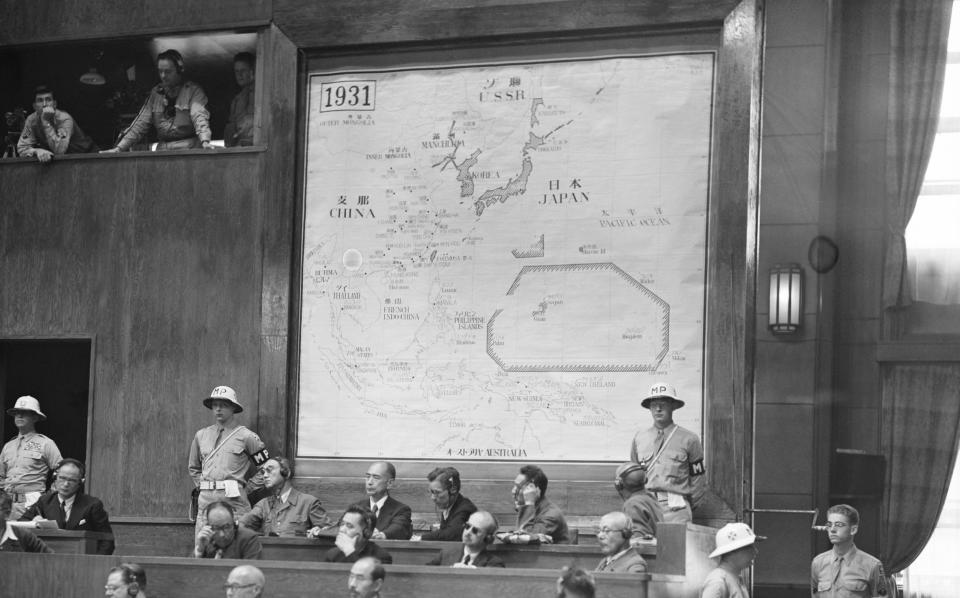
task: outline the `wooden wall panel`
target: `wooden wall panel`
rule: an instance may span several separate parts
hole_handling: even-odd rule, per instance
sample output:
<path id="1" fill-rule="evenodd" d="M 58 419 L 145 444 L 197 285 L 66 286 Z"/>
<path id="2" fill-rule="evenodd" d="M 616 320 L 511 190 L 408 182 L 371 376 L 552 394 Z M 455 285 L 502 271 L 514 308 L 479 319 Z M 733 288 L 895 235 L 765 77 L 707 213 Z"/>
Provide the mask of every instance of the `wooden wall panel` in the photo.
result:
<path id="1" fill-rule="evenodd" d="M 243 420 L 256 427 L 259 367 L 261 197 L 250 183 L 259 176 L 261 153 L 231 155 L 63 160 L 45 167 L 27 162 L 2 166 L 4 184 L 19 191 L 4 198 L 5 208 L 0 214 L 3 236 L 0 336 L 56 336 L 84 334 L 95 336 L 92 442 L 88 490 L 103 497 L 112 514 L 182 515 L 191 484 L 185 468 L 191 434 L 212 419 L 199 400 L 219 383 L 234 385 L 247 409 Z"/>
<path id="2" fill-rule="evenodd" d="M 322 48 L 370 44 L 435 41 L 500 36 L 541 36 L 561 32 L 585 32 L 627 28 L 651 28 L 710 23 L 716 28 L 737 4 L 737 0 L 676 0 L 669 3 L 626 0 L 598 0 L 587 2 L 580 0 L 399 0 L 386 2 L 381 0 L 331 0 L 320 3 L 301 2 L 297 0 L 274 0 L 274 21 L 301 48 Z"/>
<path id="3" fill-rule="evenodd" d="M 25 3 L 20 0 L 0 0 L 0 45 L 31 44 L 55 41 L 120 37 L 135 35 L 226 29 L 241 26 L 265 25 L 270 21 L 271 2 L 262 0 L 172 0 L 165 2 L 152 2 L 145 0 L 40 0 Z"/>

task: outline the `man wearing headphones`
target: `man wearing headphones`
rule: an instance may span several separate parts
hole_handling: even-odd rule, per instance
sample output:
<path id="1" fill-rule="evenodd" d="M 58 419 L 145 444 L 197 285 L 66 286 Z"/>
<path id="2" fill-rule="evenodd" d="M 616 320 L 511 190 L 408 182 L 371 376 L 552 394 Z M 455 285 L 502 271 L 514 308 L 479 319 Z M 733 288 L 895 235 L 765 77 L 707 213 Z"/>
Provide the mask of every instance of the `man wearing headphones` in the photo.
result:
<path id="1" fill-rule="evenodd" d="M 646 469 L 646 487 L 655 494 L 663 512 L 664 522 L 681 523 L 692 521 L 692 508 L 696 506 L 706 491 L 703 447 L 698 436 L 674 423 L 671 413 L 684 406 L 673 386 L 658 382 L 653 385 L 640 405 L 649 410 L 653 419 L 653 426 L 637 433 L 631 445 L 631 461 L 639 463 Z"/>
<path id="2" fill-rule="evenodd" d="M 520 544 L 541 543 L 569 543 L 569 534 L 568 527 L 561 509 L 546 498 L 548 478 L 541 468 L 533 465 L 526 465 L 521 468 L 512 489 L 515 508 L 518 512 L 517 530 L 510 532 L 505 532 L 497 535 L 503 542 Z"/>
<path id="3" fill-rule="evenodd" d="M 198 558 L 211 558 L 218 559 L 223 558 L 257 560 L 261 558 L 262 546 L 256 533 L 248 529 L 237 525 L 234 511 L 230 503 L 223 501 L 216 501 L 207 506 L 205 516 L 206 523 L 197 534 L 193 557 Z"/>
<path id="4" fill-rule="evenodd" d="M 10 517 L 15 520 L 46 491 L 47 474 L 58 466 L 62 458 L 56 443 L 51 439 L 36 431 L 36 422 L 46 420 L 46 416 L 42 413 L 37 399 L 29 395 L 19 397 L 7 413 L 12 416 L 18 432 L 17 436 L 5 444 L 0 452 L 0 488 L 6 491 L 13 501 Z"/>
<path id="5" fill-rule="evenodd" d="M 42 519 L 56 521 L 58 528 L 66 530 L 79 530 L 96 532 L 109 535 L 109 537 L 97 541 L 96 554 L 113 554 L 115 547 L 112 530 L 107 513 L 101 500 L 93 496 L 81 492 L 85 479 L 85 465 L 76 459 L 68 458 L 61 461 L 55 472 L 54 491 L 45 494 L 20 516 L 20 521 L 40 520 Z"/>
<path id="6" fill-rule="evenodd" d="M 388 494 L 395 484 L 396 470 L 392 463 L 384 461 L 377 461 L 370 465 L 365 476 L 365 490 L 368 496 L 367 500 L 356 502 L 354 506 L 366 507 L 374 514 L 376 524 L 372 539 L 396 539 L 409 540 L 412 536 L 412 511 L 410 507 L 394 499 Z"/>
<path id="7" fill-rule="evenodd" d="M 185 68 L 184 59 L 178 51 L 170 49 L 160 53 L 157 58 L 157 66 L 160 82 L 151 92 L 137 116 L 122 135 L 115 147 L 102 153 L 127 151 L 145 137 L 151 127 L 155 130 L 159 143 L 156 150 L 172 150 L 201 148 L 212 149 L 206 95 L 200 86 L 184 78 Z"/>
<path id="8" fill-rule="evenodd" d="M 459 471 L 452 467 L 438 467 L 431 471 L 427 476 L 431 498 L 435 505 L 440 520 L 431 531 L 421 535 L 419 539 L 424 540 L 459 541 L 468 518 L 478 510 L 474 503 L 460 493 L 461 484 Z"/>
<path id="9" fill-rule="evenodd" d="M 425 564 L 427 565 L 475 568 L 484 567 L 505 567 L 503 560 L 497 555 L 485 550 L 494 540 L 499 525 L 496 519 L 491 513 L 484 511 L 476 511 L 469 518 L 462 531 L 462 545 L 446 547 L 435 557 Z"/>
<path id="10" fill-rule="evenodd" d="M 368 509 L 359 505 L 351 505 L 345 512 L 341 519 L 338 533 L 335 540 L 335 547 L 326 552 L 324 556 L 324 562 L 347 562 L 354 563 L 365 557 L 373 557 L 385 564 L 392 564 L 392 556 L 385 550 L 370 540 L 375 530 L 376 520 L 372 512 Z"/>
<path id="11" fill-rule="evenodd" d="M 633 536 L 632 543 L 637 543 L 644 540 L 653 540 L 656 536 L 656 525 L 663 520 L 663 514 L 659 504 L 655 497 L 645 489 L 645 483 L 646 477 L 644 467 L 637 463 L 625 462 L 618 467 L 614 484 L 619 495 L 624 500 L 623 511 L 632 521 Z"/>
<path id="12" fill-rule="evenodd" d="M 604 556 L 599 563 L 595 571 L 600 572 L 635 573 L 643 573 L 647 571 L 646 560 L 629 544 L 632 533 L 630 518 L 622 512 L 614 511 L 601 517 L 599 527 L 597 531 L 597 541 Z"/>
<path id="13" fill-rule="evenodd" d="M 365 557 L 360 559 L 351 567 L 348 579 L 348 592 L 349 598 L 372 598 L 379 597 L 384 583 L 386 572 L 380 561 L 371 557 Z"/>
<path id="14" fill-rule="evenodd" d="M 145 598 L 146 580 L 145 570 L 138 563 L 124 563 L 110 570 L 105 587 L 105 596 L 112 598 Z"/>
<path id="15" fill-rule="evenodd" d="M 319 500 L 309 494 L 303 493 L 293 487 L 291 481 L 293 474 L 292 464 L 287 458 L 280 456 L 273 456 L 266 461 L 261 468 L 265 487 L 272 495 L 261 500 L 247 513 L 240 518 L 240 525 L 268 536 L 305 536 L 310 528 L 318 529 L 331 526 L 331 522 Z"/>
<path id="16" fill-rule="evenodd" d="M 226 592 L 226 596 L 230 598 L 260 598 L 265 587 L 265 577 L 260 569 L 251 565 L 241 565 L 231 570 L 227 578 L 224 588 Z"/>

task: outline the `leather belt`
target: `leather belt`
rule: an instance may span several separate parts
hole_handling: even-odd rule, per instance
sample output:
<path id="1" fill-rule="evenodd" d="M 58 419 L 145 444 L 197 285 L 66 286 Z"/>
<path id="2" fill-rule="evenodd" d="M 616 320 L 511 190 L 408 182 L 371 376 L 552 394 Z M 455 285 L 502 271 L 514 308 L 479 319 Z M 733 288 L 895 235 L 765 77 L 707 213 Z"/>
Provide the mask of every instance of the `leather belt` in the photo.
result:
<path id="1" fill-rule="evenodd" d="M 206 490 L 226 490 L 226 481 L 208 481 L 204 480 L 199 483 L 199 488 L 201 491 Z M 241 488 L 245 485 L 243 482 L 237 482 Z"/>

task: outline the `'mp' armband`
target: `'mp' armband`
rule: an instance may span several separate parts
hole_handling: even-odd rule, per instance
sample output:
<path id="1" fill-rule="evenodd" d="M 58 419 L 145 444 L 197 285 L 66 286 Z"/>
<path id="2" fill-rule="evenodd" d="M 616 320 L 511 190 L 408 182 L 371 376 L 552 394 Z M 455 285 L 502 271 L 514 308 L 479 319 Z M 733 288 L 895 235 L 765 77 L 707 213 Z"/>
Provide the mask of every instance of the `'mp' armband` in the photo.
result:
<path id="1" fill-rule="evenodd" d="M 249 456 L 253 461 L 256 466 L 259 466 L 266 462 L 269 458 L 269 454 L 265 446 L 264 448 L 257 452 L 253 454 L 249 454 Z"/>
<path id="2" fill-rule="evenodd" d="M 693 462 L 689 463 L 689 474 L 691 477 L 701 475 L 705 473 L 705 468 L 704 464 L 703 459 Z"/>

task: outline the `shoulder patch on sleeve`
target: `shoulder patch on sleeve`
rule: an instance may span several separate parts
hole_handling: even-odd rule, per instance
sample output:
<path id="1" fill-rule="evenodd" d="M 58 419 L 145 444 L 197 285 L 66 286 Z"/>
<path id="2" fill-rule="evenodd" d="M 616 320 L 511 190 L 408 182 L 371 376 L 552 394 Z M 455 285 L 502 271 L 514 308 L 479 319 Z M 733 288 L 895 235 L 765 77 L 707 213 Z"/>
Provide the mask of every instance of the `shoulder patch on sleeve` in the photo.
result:
<path id="1" fill-rule="evenodd" d="M 265 447 L 258 452 L 248 455 L 253 461 L 256 466 L 259 466 L 266 462 L 269 458 L 268 450 Z"/>

